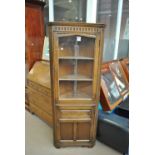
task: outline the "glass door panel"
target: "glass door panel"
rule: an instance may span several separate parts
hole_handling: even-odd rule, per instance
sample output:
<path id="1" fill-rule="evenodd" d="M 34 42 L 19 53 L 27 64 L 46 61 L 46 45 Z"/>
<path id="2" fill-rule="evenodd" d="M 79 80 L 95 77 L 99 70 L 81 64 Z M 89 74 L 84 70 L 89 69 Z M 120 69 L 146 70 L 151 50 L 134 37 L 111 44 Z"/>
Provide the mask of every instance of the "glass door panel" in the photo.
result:
<path id="1" fill-rule="evenodd" d="M 58 37 L 58 43 L 59 51 L 58 49 L 59 73 L 59 98 L 62 99 L 92 99 L 92 95 L 93 89 L 92 84 L 93 86 L 93 74 L 94 60 L 95 42 L 95 38 L 88 37 L 77 35 L 74 35 L 70 36 L 64 36 Z"/>
<path id="2" fill-rule="evenodd" d="M 81 76 L 88 78 L 86 79 L 92 80 L 93 76 L 93 65 L 94 65 L 93 61 L 91 61 L 79 60 L 77 64 L 77 74 L 79 75 L 83 75 Z"/>
<path id="3" fill-rule="evenodd" d="M 59 81 L 59 98 L 62 99 L 91 99 L 92 97 L 92 82 L 86 81 Z"/>
<path id="4" fill-rule="evenodd" d="M 113 104 L 114 103 L 121 98 L 121 96 L 119 92 L 115 82 L 113 78 L 113 75 L 109 72 L 111 71 L 104 73 L 102 74 L 102 78 L 104 81 L 105 82 L 108 93 L 108 98 L 110 102 L 110 104 Z"/>
<path id="5" fill-rule="evenodd" d="M 79 98 L 91 99 L 92 97 L 92 88 L 93 90 L 92 86 L 92 82 L 84 81 L 78 81 L 77 84 L 77 93 Z"/>
<path id="6" fill-rule="evenodd" d="M 92 81 L 93 79 L 93 62 L 91 61 L 80 60 L 76 60 L 72 59 L 74 60 L 68 59 L 70 60 L 59 60 L 59 80 L 73 80 L 88 81 Z"/>
<path id="7" fill-rule="evenodd" d="M 75 67 L 75 60 L 59 60 L 59 80 L 69 80 L 73 78 Z"/>
<path id="8" fill-rule="evenodd" d="M 82 59 L 86 60 L 84 59 L 92 60 L 94 58 L 95 42 L 95 38 L 91 38 L 82 36 L 74 35 L 75 36 L 71 36 L 59 37 L 59 59 Z"/>
<path id="9" fill-rule="evenodd" d="M 118 63 L 114 62 L 109 65 L 111 66 L 109 66 L 114 75 L 116 83 L 117 83 L 118 88 L 121 93 L 122 93 L 128 89 L 123 75 L 119 67 Z"/>

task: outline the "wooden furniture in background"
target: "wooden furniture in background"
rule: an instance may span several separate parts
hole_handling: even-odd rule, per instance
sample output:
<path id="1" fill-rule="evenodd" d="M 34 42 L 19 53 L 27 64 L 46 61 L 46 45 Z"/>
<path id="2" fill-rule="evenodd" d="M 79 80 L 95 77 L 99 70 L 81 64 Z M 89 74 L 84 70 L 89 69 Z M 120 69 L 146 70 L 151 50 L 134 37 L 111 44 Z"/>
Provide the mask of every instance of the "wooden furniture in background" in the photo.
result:
<path id="1" fill-rule="evenodd" d="M 29 105 L 29 111 L 35 114 L 50 125 L 54 124 L 53 123 L 53 118 L 51 97 L 51 93 L 50 76 L 50 67 L 49 62 L 43 61 L 40 61 L 36 62 L 30 71 L 28 75 L 27 82 L 27 86 Z"/>
<path id="2" fill-rule="evenodd" d="M 119 61 L 111 61 L 102 65 L 101 74 L 101 82 L 100 97 L 100 101 L 104 111 L 112 110 L 119 104 L 128 96 L 129 90 L 128 82 L 126 78 L 125 74 L 121 65 Z"/>
<path id="3" fill-rule="evenodd" d="M 27 77 L 28 73 L 29 73 L 27 64 L 25 64 L 25 110 L 26 108 L 29 112 L 29 103 L 28 96 L 27 83 Z"/>
<path id="4" fill-rule="evenodd" d="M 100 74 L 102 54 L 103 40 L 103 33 L 105 25 L 103 24 L 70 23 L 64 22 L 55 22 L 49 23 L 50 49 L 51 76 L 53 82 L 52 89 L 53 115 L 54 113 L 54 143 L 57 148 L 65 146 L 86 146 L 91 147 L 95 144 L 96 136 L 97 110 L 100 93 Z"/>
<path id="5" fill-rule="evenodd" d="M 29 112 L 29 105 L 28 94 L 28 90 L 26 86 L 25 89 L 25 107 Z"/>
<path id="6" fill-rule="evenodd" d="M 129 59 L 127 58 L 123 58 L 125 59 L 121 59 L 120 62 L 126 75 L 126 77 L 129 83 Z"/>
<path id="7" fill-rule="evenodd" d="M 43 10 L 45 3 L 40 1 L 34 0 L 26 0 L 25 3 L 25 30 L 26 48 L 25 46 L 26 54 L 26 60 L 29 70 L 30 70 L 33 65 L 37 60 L 41 60 L 43 47 L 44 39 L 44 23 L 43 14 Z"/>
<path id="8" fill-rule="evenodd" d="M 117 85 L 117 87 L 121 95 L 122 96 L 124 97 L 127 93 L 128 95 L 129 89 L 129 85 L 124 71 L 120 62 L 121 61 L 115 61 L 111 63 L 110 62 L 109 66 L 112 73 L 114 77 L 115 81 Z"/>

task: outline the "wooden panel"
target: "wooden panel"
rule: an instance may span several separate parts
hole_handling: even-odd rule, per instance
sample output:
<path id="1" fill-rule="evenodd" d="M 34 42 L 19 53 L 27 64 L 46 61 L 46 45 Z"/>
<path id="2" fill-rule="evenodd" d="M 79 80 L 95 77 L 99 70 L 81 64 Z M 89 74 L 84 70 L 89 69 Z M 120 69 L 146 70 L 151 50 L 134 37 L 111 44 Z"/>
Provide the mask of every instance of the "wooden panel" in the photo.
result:
<path id="1" fill-rule="evenodd" d="M 28 111 L 29 109 L 29 103 L 28 94 L 28 90 L 26 86 L 25 91 L 25 107 Z"/>
<path id="2" fill-rule="evenodd" d="M 50 88 L 45 87 L 43 86 L 39 83 L 33 82 L 29 80 L 27 80 L 27 84 L 29 88 L 33 89 L 40 93 L 46 95 L 44 96 L 49 96 L 50 97 L 51 96 L 51 92 Z"/>
<path id="3" fill-rule="evenodd" d="M 91 102 L 86 100 L 85 103 L 83 100 L 82 102 L 80 101 L 75 100 L 74 102 L 70 102 L 67 100 L 62 100 L 64 101 L 59 101 L 59 104 L 56 105 L 56 109 L 57 108 L 60 110 L 91 110 L 95 108 L 96 106 L 96 104 L 95 103 L 91 101 Z M 62 102 L 66 101 L 65 102 L 65 103 Z M 76 101 L 78 102 L 75 102 Z"/>
<path id="4" fill-rule="evenodd" d="M 80 122 L 73 121 L 69 122 L 61 122 L 60 125 L 60 140 L 71 140 L 75 141 L 82 140 L 88 140 L 89 142 L 90 136 L 90 132 L 91 126 L 90 122 Z"/>
<path id="5" fill-rule="evenodd" d="M 38 91 L 40 91 L 39 88 L 42 88 L 42 90 L 41 90 L 42 92 L 46 91 L 47 94 L 47 91 L 50 92 L 50 90 L 49 89 L 52 87 L 50 86 L 50 65 L 48 61 L 37 61 L 37 62 L 36 61 L 32 69 L 30 71 L 27 77 L 28 80 L 28 84 L 30 87 L 34 87 L 34 89 L 38 89 Z M 44 87 L 39 87 L 38 84 L 39 84 Z M 47 91 L 44 89 L 49 88 Z M 51 95 L 51 94 L 50 94 Z"/>
<path id="6" fill-rule="evenodd" d="M 77 139 L 80 140 L 89 140 L 90 138 L 90 132 L 91 126 L 90 122 L 82 122 L 84 123 L 79 122 L 77 125 Z"/>
<path id="7" fill-rule="evenodd" d="M 30 106 L 30 111 L 34 113 L 40 117 L 43 120 L 51 125 L 53 116 L 53 107 L 51 94 L 50 83 L 50 67 L 48 62 L 41 61 L 37 61 L 39 62 L 36 62 L 28 74 L 27 79 L 28 77 L 27 84 L 28 98 Z"/>
<path id="8" fill-rule="evenodd" d="M 121 65 L 125 73 L 128 83 L 129 83 L 129 59 L 127 58 L 120 60 Z"/>
<path id="9" fill-rule="evenodd" d="M 53 119 L 52 115 L 46 114 L 48 113 L 44 111 L 35 105 L 31 103 L 30 104 L 30 110 L 33 114 L 34 113 L 47 123 L 51 126 L 53 125 Z"/>
<path id="10" fill-rule="evenodd" d="M 25 12 L 25 23 L 26 47 L 26 62 L 28 63 L 29 69 L 30 70 L 35 61 L 40 60 L 41 60 L 42 54 L 43 45 L 44 39 L 44 28 L 43 11 L 43 6 L 38 3 L 39 4 L 32 4 L 31 2 L 27 3 L 26 1 Z"/>
<path id="11" fill-rule="evenodd" d="M 82 118 L 80 119 L 84 118 L 82 119 L 86 118 L 90 118 L 91 116 L 91 111 L 89 110 L 60 110 L 60 116 L 61 118 L 72 119 L 79 119 Z"/>
<path id="12" fill-rule="evenodd" d="M 61 140 L 72 140 L 73 138 L 73 123 L 60 123 L 60 132 Z"/>
<path id="13" fill-rule="evenodd" d="M 51 98 L 44 95 L 40 93 L 39 93 L 36 91 L 30 88 L 28 89 L 29 99 L 29 103 L 30 101 L 33 105 L 34 104 L 48 113 L 52 115 L 52 111 Z"/>

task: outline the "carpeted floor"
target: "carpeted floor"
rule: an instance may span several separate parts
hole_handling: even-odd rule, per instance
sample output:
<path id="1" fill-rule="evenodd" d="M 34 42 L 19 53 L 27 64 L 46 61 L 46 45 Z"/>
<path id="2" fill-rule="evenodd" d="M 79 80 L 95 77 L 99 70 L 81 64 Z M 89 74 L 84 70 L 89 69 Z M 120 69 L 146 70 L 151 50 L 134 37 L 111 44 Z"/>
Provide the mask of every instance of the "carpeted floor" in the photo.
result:
<path id="1" fill-rule="evenodd" d="M 52 128 L 50 127 L 36 116 L 26 111 L 25 116 L 26 121 L 25 128 L 25 137 L 26 141 L 25 144 L 25 151 L 26 151 L 25 155 L 121 155 L 120 153 L 107 146 L 103 144 L 98 141 L 96 141 L 96 145 L 92 148 L 75 147 L 71 147 L 56 149 L 53 145 L 53 137 Z"/>

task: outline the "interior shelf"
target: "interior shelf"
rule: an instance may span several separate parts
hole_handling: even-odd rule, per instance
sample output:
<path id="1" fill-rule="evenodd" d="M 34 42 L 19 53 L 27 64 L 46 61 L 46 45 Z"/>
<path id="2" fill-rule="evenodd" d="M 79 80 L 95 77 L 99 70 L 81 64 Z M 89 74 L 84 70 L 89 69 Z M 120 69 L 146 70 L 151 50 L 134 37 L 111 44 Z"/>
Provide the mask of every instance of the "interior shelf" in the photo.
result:
<path id="1" fill-rule="evenodd" d="M 79 60 L 77 59 L 82 60 L 93 60 L 95 59 L 91 57 L 77 56 L 65 56 L 63 57 L 59 57 L 59 59 L 76 59 Z"/>
<path id="2" fill-rule="evenodd" d="M 60 77 L 59 80 L 60 81 L 75 81 L 73 80 L 80 81 L 92 81 L 93 79 L 83 75 L 79 75 L 72 74 L 68 75 L 65 75 Z"/>
<path id="3" fill-rule="evenodd" d="M 91 99 L 91 96 L 88 95 L 84 93 L 78 92 L 77 91 L 75 95 L 73 92 L 67 92 L 69 93 L 64 93 L 63 96 L 62 94 L 60 98 L 63 99 L 76 99 L 74 98 L 78 99 L 76 98 L 80 99 L 84 99 L 82 98 L 87 99 Z"/>
<path id="4" fill-rule="evenodd" d="M 61 99 L 76 99 L 74 98 L 78 99 L 76 98 L 83 99 L 91 99 L 92 97 L 92 81 L 59 81 L 59 95 Z"/>

